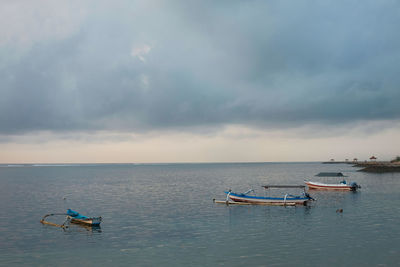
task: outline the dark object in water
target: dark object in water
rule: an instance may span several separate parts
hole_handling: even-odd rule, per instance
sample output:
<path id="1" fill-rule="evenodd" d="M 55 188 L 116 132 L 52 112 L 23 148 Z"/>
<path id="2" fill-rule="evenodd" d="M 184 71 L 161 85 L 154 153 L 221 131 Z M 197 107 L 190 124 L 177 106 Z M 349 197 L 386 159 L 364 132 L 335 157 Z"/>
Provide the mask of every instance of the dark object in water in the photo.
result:
<path id="1" fill-rule="evenodd" d="M 343 209 L 338 209 L 337 208 L 336 213 L 343 213 Z"/>

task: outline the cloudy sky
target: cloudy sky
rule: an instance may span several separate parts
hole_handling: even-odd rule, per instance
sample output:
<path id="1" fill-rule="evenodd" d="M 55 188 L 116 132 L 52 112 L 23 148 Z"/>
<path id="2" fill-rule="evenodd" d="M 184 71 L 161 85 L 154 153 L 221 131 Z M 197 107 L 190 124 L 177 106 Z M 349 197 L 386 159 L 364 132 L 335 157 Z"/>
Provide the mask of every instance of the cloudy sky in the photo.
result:
<path id="1" fill-rule="evenodd" d="M 70 0 L 1 0 L 0 6 L 0 163 L 40 162 L 199 162 L 256 161 L 311 161 L 352 158 L 366 159 L 374 154 L 379 159 L 389 159 L 400 154 L 400 3 L 392 0 L 370 1 L 279 1 L 206 1 L 116 0 L 112 1 Z"/>

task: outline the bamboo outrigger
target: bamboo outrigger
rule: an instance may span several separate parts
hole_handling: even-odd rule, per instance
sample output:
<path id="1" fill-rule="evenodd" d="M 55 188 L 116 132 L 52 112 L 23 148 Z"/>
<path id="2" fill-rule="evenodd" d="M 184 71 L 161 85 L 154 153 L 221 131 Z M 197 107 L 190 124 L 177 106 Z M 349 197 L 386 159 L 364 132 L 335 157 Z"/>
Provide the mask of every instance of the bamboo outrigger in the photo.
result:
<path id="1" fill-rule="evenodd" d="M 68 215 L 65 213 L 50 213 L 52 214 L 47 214 L 39 221 L 43 224 L 59 227 L 64 228 L 68 228 L 67 222 L 68 224 L 68 219 L 62 224 L 58 224 L 51 222 L 45 220 L 47 217 L 59 215 Z"/>
<path id="2" fill-rule="evenodd" d="M 294 206 L 297 204 L 295 203 L 290 202 L 282 203 L 253 203 L 245 202 L 229 201 L 225 201 L 217 200 L 213 199 L 213 202 L 218 204 L 235 205 L 256 205 L 273 206 Z"/>

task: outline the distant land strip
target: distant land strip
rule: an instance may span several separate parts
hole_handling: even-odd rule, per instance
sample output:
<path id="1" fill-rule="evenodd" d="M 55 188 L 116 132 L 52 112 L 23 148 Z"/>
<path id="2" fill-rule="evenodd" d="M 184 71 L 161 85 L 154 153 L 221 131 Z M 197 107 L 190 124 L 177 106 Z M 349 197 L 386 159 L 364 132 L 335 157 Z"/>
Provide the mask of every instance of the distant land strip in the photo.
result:
<path id="1" fill-rule="evenodd" d="M 400 172 L 400 162 L 393 163 L 389 162 L 370 162 L 364 163 L 366 162 L 362 163 L 358 163 L 353 166 L 356 167 L 364 167 L 358 171 L 369 172 L 380 173 L 391 172 Z"/>
<path id="2" fill-rule="evenodd" d="M 393 162 L 385 161 L 374 161 L 364 162 L 344 161 L 326 161 L 328 162 L 323 162 L 323 164 L 353 164 L 353 167 L 359 167 L 363 168 L 357 171 L 368 172 L 378 173 L 395 172 L 400 172 L 400 162 L 398 161 Z"/>

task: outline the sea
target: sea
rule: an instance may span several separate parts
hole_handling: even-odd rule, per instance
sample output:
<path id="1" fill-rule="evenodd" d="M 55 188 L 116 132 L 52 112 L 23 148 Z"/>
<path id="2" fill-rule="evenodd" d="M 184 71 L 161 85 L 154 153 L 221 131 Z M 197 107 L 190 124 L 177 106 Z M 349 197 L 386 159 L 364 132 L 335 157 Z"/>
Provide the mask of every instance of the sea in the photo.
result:
<path id="1" fill-rule="evenodd" d="M 400 173 L 377 174 L 360 172 L 349 164 L 326 164 L 312 163 L 209 163 L 187 164 L 84 164 L 0 165 L 0 266 L 339 266 L 400 266 Z M 313 176 L 320 172 L 342 172 L 348 181 L 355 181 L 363 187 L 357 192 L 308 191 L 317 200 L 306 206 L 238 206 L 213 203 L 213 199 L 226 200 L 225 190 L 244 192 L 252 188 L 260 195 L 283 195 L 282 189 L 269 189 L 266 193 L 261 186 L 267 184 L 304 185 L 304 180 L 325 179 Z M 89 228 L 73 225 L 66 229 L 40 224 L 41 217 L 50 213 L 65 213 L 68 207 L 86 216 L 102 216 L 101 228 Z M 65 216 L 51 216 L 47 220 L 60 224 L 65 221 Z"/>

